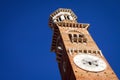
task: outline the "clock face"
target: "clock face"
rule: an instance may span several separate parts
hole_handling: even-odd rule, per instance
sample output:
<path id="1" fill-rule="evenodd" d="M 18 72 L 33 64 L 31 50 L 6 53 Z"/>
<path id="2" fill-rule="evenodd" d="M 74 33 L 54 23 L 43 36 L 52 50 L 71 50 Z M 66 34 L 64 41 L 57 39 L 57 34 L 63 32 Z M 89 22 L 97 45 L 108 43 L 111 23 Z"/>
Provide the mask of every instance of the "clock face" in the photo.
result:
<path id="1" fill-rule="evenodd" d="M 81 53 L 83 54 L 79 54 L 74 57 L 74 59 L 73 59 L 75 64 L 80 68 L 88 71 L 97 72 L 105 70 L 107 66 L 105 62 L 100 58 L 99 57 L 88 54 L 87 54 Z"/>

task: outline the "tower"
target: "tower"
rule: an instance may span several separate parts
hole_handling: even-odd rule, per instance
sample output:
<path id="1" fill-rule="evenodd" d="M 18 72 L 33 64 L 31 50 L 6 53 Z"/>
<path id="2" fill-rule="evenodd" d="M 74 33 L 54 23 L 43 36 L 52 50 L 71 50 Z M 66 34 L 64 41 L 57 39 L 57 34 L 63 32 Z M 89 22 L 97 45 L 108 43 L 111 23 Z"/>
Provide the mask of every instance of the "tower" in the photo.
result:
<path id="1" fill-rule="evenodd" d="M 59 67 L 62 79 L 63 80 L 118 80 L 118 79 L 114 72 L 98 47 L 92 38 L 89 32 L 88 31 L 89 24 L 83 23 L 78 23 L 77 20 L 77 16 L 70 10 L 72 9 L 66 9 L 60 8 L 54 12 L 50 15 L 49 21 L 49 25 L 53 31 L 53 36 L 51 50 L 52 51 L 56 53 L 56 59 L 58 63 L 58 67 Z"/>

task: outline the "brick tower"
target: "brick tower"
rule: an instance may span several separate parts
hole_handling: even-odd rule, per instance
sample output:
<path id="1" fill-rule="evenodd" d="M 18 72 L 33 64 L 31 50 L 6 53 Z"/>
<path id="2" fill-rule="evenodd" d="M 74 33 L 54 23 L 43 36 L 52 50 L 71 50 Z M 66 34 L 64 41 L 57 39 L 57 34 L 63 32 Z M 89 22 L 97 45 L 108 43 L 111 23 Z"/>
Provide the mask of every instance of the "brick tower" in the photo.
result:
<path id="1" fill-rule="evenodd" d="M 77 16 L 70 10 L 72 9 L 66 9 L 60 8 L 54 12 L 50 15 L 49 21 L 49 25 L 53 31 L 53 36 L 51 50 L 52 51 L 56 53 L 56 59 L 58 63 L 59 68 L 61 75 L 62 80 L 118 80 L 118 79 L 114 72 L 107 61 L 106 60 L 101 51 L 96 44 L 92 38 L 88 31 L 89 24 L 83 23 L 78 23 L 77 20 Z"/>

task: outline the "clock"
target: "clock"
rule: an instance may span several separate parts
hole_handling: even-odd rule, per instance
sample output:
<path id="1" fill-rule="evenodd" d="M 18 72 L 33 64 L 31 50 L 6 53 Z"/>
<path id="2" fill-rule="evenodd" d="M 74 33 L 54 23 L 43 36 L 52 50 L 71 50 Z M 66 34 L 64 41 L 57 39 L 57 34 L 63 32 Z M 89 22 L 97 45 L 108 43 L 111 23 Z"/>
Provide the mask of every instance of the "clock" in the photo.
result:
<path id="1" fill-rule="evenodd" d="M 77 66 L 82 69 L 88 71 L 95 72 L 99 72 L 105 70 L 107 66 L 105 62 L 103 62 L 105 61 L 100 58 L 96 56 L 88 54 L 82 53 L 81 54 L 77 54 L 73 59 L 73 60 L 76 65 Z"/>

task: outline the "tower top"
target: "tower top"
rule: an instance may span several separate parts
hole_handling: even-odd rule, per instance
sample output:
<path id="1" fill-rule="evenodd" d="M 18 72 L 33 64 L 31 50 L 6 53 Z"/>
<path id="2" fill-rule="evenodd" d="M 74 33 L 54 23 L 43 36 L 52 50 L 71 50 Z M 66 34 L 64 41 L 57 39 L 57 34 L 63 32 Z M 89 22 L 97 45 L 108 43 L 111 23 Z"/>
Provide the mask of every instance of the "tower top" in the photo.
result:
<path id="1" fill-rule="evenodd" d="M 51 16 L 54 21 L 58 16 L 63 15 L 71 16 L 71 18 L 72 16 L 71 21 L 73 17 L 73 20 L 76 20 L 77 18 L 77 17 L 71 9 L 61 8 L 58 9 L 50 15 L 50 18 Z"/>
<path id="2" fill-rule="evenodd" d="M 71 25 L 72 24 L 82 28 L 86 28 L 87 29 L 89 25 L 90 24 L 83 23 L 79 23 L 78 25 L 77 21 L 77 17 L 71 9 L 64 8 L 60 8 L 58 9 L 51 14 L 49 20 L 49 24 L 51 28 L 54 28 L 56 24 L 63 24 L 63 26 L 65 22 L 65 24 L 68 23 L 69 24 L 70 22 L 70 27 L 76 27 Z"/>
<path id="3" fill-rule="evenodd" d="M 59 22 L 66 21 L 72 22 L 76 22 L 77 17 L 71 9 L 61 8 L 58 9 L 50 15 L 49 21 L 49 25 Z"/>

